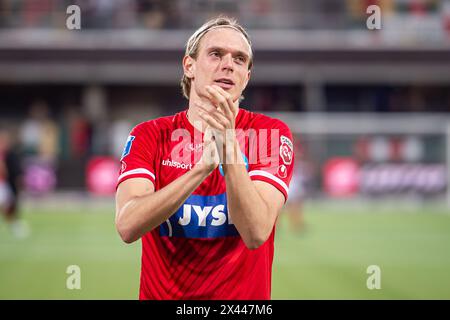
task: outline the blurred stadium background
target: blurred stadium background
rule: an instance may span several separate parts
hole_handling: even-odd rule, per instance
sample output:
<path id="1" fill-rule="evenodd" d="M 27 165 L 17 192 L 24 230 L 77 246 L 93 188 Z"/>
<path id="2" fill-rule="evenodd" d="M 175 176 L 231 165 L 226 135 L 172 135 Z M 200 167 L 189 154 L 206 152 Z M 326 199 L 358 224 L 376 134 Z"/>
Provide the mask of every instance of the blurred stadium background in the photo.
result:
<path id="1" fill-rule="evenodd" d="M 15 239 L 4 221 L 0 221 L 0 299 L 137 299 L 140 259 L 140 242 L 130 245 L 122 244 L 114 228 L 114 191 L 118 170 L 118 160 L 130 129 L 139 122 L 186 109 L 179 86 L 184 45 L 190 34 L 208 18 L 220 14 L 234 16 L 248 29 L 255 50 L 255 65 L 242 107 L 276 116 L 288 123 L 294 133 L 299 152 L 289 208 L 296 218 L 283 213 L 278 223 L 273 276 L 273 299 L 450 299 L 450 293 L 450 112 L 450 1 L 424 0 L 251 0 L 247 1 L 229 0 L 0 0 L 0 126 L 8 129 L 14 140 L 14 149 L 22 153 L 23 181 L 21 215 L 32 232 L 26 239 Z M 81 30 L 66 30 L 66 9 L 71 3 L 81 7 Z M 368 30 L 366 8 L 373 4 L 380 5 L 382 12 L 382 30 Z M 68 290 L 66 269 L 70 264 L 81 267 L 81 290 Z M 369 290 L 366 284 L 370 264 L 381 267 L 381 290 Z M 301 214 L 304 220 L 303 228 L 294 231 L 291 225 Z"/>

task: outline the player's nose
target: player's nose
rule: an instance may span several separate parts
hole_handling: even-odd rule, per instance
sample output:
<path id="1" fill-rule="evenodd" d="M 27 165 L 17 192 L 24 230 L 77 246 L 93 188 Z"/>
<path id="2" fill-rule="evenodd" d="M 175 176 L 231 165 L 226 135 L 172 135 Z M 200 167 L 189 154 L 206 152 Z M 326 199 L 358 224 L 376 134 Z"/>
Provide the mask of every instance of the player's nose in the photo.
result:
<path id="1" fill-rule="evenodd" d="M 234 70 L 233 62 L 233 58 L 231 54 L 232 53 L 228 53 L 228 54 L 223 55 L 221 63 L 222 63 L 222 69 L 224 69 L 232 71 Z"/>

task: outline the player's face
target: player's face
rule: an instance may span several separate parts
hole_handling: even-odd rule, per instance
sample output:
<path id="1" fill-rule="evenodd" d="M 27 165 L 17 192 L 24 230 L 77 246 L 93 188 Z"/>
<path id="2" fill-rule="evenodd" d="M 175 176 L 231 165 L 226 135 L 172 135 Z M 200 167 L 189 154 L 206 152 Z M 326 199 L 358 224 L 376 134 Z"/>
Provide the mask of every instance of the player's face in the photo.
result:
<path id="1" fill-rule="evenodd" d="M 193 70 L 192 87 L 198 96 L 203 97 L 207 96 L 205 86 L 214 84 L 219 86 L 229 93 L 235 102 L 240 97 L 247 84 L 250 77 L 249 65 L 251 53 L 250 47 L 243 35 L 239 32 L 230 28 L 220 28 L 209 31 L 205 34 L 200 42 L 197 58 L 193 63 Z"/>

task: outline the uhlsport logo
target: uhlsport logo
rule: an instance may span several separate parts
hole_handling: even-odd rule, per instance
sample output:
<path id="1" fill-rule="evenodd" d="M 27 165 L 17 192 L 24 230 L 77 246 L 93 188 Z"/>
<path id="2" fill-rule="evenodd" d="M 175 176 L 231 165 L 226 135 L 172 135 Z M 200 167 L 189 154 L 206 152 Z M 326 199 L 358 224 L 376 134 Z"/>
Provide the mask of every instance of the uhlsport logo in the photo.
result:
<path id="1" fill-rule="evenodd" d="M 162 164 L 163 166 L 167 166 L 179 169 L 186 169 L 191 170 L 192 168 L 192 164 L 181 163 L 181 162 L 176 161 L 168 159 L 164 160 L 162 160 Z"/>
<path id="2" fill-rule="evenodd" d="M 197 152 L 201 151 L 203 147 L 203 143 L 189 143 L 185 145 L 185 150 L 189 152 Z"/>
<path id="3" fill-rule="evenodd" d="M 237 230 L 232 222 L 227 209 L 226 193 L 212 196 L 191 195 L 177 211 L 164 223 L 160 225 L 160 236 L 168 236 L 190 238 L 216 238 L 228 236 L 238 236 Z"/>

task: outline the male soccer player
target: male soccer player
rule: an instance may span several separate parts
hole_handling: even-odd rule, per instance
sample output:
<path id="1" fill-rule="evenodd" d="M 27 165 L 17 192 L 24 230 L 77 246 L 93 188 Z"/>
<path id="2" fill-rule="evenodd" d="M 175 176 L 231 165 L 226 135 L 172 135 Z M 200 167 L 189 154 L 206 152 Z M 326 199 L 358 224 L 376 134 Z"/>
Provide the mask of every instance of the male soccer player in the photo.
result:
<path id="1" fill-rule="evenodd" d="M 14 148 L 10 132 L 4 128 L 0 128 L 0 210 L 4 215 L 12 234 L 17 238 L 26 238 L 31 233 L 28 224 L 19 218 L 19 201 L 20 197 L 19 193 L 21 185 L 22 170 L 21 167 L 21 158 L 18 153 Z"/>
<path id="2" fill-rule="evenodd" d="M 139 124 L 130 133 L 121 160 L 122 165 L 116 195 L 116 226 L 121 237 L 128 244 L 142 237 L 142 256 L 140 290 L 140 299 L 271 299 L 271 273 L 274 250 L 274 228 L 277 217 L 286 200 L 294 161 L 292 138 L 289 128 L 279 120 L 239 108 L 241 95 L 249 80 L 253 59 L 251 44 L 246 31 L 233 19 L 221 17 L 207 22 L 188 39 L 183 65 L 184 74 L 181 83 L 184 96 L 190 101 L 187 109 L 172 116 L 160 118 Z"/>

